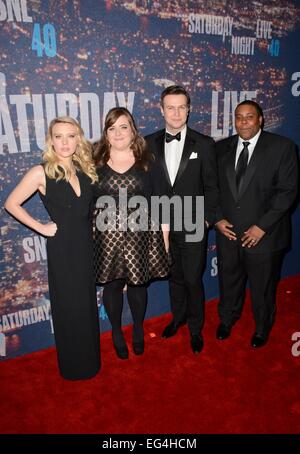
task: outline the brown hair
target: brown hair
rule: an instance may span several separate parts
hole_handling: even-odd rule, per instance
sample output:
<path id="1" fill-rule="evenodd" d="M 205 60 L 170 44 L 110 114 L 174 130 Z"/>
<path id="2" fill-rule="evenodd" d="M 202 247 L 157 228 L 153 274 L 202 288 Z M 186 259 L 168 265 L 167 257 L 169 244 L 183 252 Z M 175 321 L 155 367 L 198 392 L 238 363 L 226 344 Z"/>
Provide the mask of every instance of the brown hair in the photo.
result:
<path id="1" fill-rule="evenodd" d="M 110 109 L 106 116 L 104 128 L 100 141 L 95 144 L 94 149 L 94 158 L 96 166 L 102 166 L 106 164 L 110 157 L 110 145 L 107 136 L 107 130 L 123 115 L 125 115 L 129 122 L 133 135 L 132 143 L 130 147 L 135 158 L 135 166 L 146 171 L 148 170 L 149 162 L 153 160 L 153 155 L 148 151 L 146 143 L 143 137 L 139 134 L 132 115 L 125 107 L 116 107 L 111 109 Z"/>
<path id="2" fill-rule="evenodd" d="M 191 103 L 189 94 L 186 89 L 182 86 L 178 85 L 171 85 L 164 89 L 160 97 L 161 106 L 163 107 L 163 103 L 164 99 L 167 95 L 179 95 L 181 94 L 185 96 L 187 101 L 187 105 L 189 109 L 190 107 L 190 103 Z"/>

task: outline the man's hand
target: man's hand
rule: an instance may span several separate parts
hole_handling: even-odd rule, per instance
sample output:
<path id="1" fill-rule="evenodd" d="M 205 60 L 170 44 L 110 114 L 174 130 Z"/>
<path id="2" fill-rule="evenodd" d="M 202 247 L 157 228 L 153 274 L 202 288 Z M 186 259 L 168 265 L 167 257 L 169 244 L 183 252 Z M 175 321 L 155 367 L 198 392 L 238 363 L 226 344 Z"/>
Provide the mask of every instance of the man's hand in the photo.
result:
<path id="1" fill-rule="evenodd" d="M 234 242 L 237 238 L 236 239 L 236 234 L 230 229 L 234 226 L 225 219 L 223 219 L 218 222 L 215 225 L 220 232 L 224 235 L 230 240 L 234 240 Z"/>
<path id="2" fill-rule="evenodd" d="M 266 232 L 261 229 L 257 226 L 253 225 L 246 231 L 244 233 L 243 237 L 241 238 L 242 242 L 242 246 L 250 248 L 256 246 L 263 237 L 264 236 Z"/>

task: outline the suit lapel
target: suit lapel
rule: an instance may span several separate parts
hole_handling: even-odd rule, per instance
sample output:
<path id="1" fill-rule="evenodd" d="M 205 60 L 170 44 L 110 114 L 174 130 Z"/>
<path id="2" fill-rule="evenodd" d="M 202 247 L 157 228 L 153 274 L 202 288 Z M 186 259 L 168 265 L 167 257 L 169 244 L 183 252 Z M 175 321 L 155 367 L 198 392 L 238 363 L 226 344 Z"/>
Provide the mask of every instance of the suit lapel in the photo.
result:
<path id="1" fill-rule="evenodd" d="M 249 163 L 247 167 L 247 169 L 239 196 L 239 198 L 241 198 L 247 188 L 253 177 L 256 172 L 256 171 L 259 166 L 260 162 L 264 155 L 264 152 L 267 146 L 267 144 L 265 140 L 265 136 L 263 132 L 262 131 L 255 147 Z"/>
<path id="2" fill-rule="evenodd" d="M 236 150 L 238 141 L 238 137 L 237 136 L 233 138 L 233 139 L 229 145 L 228 160 L 226 166 L 226 173 L 229 185 L 232 193 L 235 200 L 237 200 L 238 195 L 237 194 L 236 181 L 235 164 Z"/>
<path id="3" fill-rule="evenodd" d="M 195 144 L 195 140 L 192 138 L 188 127 L 187 129 L 186 136 L 182 155 L 180 163 L 176 177 L 173 186 L 175 186 L 177 182 L 181 177 L 184 172 L 189 161 L 189 158 L 191 154 L 193 148 Z"/>
<path id="4" fill-rule="evenodd" d="M 170 186 L 172 186 L 169 175 L 168 170 L 166 165 L 165 156 L 164 143 L 165 145 L 165 131 L 164 129 L 160 135 L 156 138 L 156 145 L 157 155 L 161 165 L 164 170 L 165 176 L 167 181 Z"/>

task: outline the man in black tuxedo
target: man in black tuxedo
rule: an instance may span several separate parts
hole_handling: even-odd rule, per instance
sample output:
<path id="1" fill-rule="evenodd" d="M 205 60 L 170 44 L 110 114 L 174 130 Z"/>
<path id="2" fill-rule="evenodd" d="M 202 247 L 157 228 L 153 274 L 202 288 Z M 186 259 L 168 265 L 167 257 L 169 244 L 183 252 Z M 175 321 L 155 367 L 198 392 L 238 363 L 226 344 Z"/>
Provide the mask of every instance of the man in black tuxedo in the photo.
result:
<path id="1" fill-rule="evenodd" d="M 155 160 L 152 170 L 155 180 L 164 186 L 162 193 L 170 198 L 177 196 L 183 205 L 187 207 L 187 198 L 190 198 L 191 204 L 190 214 L 178 212 L 171 206 L 170 227 L 170 251 L 172 258 L 170 281 L 170 299 L 173 318 L 170 324 L 163 330 L 162 337 L 168 338 L 176 334 L 180 326 L 187 322 L 191 337 L 191 348 L 194 353 L 199 353 L 203 347 L 203 338 L 201 333 L 204 319 L 204 296 L 202 278 L 205 265 L 207 247 L 206 243 L 208 226 L 214 223 L 218 197 L 217 180 L 217 172 L 214 146 L 214 142 L 211 138 L 201 134 L 187 127 L 187 122 L 190 106 L 190 97 L 184 87 L 174 85 L 165 89 L 161 95 L 161 112 L 165 120 L 165 128 L 145 138 L 150 150 L 155 156 Z M 198 232 L 202 229 L 202 234 L 191 239 L 188 234 L 186 224 L 187 218 L 191 220 Z M 204 198 L 204 212 L 200 217 L 196 207 L 199 200 Z M 183 223 L 182 229 L 179 220 Z"/>
<path id="2" fill-rule="evenodd" d="M 296 146 L 291 140 L 262 130 L 263 114 L 261 107 L 254 101 L 247 100 L 240 103 L 235 110 L 235 127 L 238 134 L 217 143 L 217 154 L 219 177 L 220 199 L 216 220 L 220 297 L 218 309 L 220 320 L 216 335 L 222 341 L 230 336 L 232 326 L 240 318 L 244 301 L 246 282 L 249 281 L 255 325 L 255 330 L 250 343 L 255 348 L 264 346 L 268 340 L 269 334 L 274 322 L 277 285 L 284 253 L 289 245 L 290 235 L 290 209 L 297 195 L 298 179 Z"/>

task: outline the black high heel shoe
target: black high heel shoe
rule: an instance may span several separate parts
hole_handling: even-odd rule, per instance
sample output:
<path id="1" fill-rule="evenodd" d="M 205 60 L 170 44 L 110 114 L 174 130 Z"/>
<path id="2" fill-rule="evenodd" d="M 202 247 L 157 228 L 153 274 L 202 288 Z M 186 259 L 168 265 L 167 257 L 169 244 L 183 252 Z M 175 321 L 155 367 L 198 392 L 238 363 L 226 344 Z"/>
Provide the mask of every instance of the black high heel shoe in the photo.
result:
<path id="1" fill-rule="evenodd" d="M 133 340 L 132 344 L 134 353 L 137 355 L 142 355 L 144 352 L 144 332 L 142 327 L 138 327 L 140 328 L 133 328 Z"/>
<path id="2" fill-rule="evenodd" d="M 124 338 L 123 333 L 117 333 L 119 334 L 113 333 L 112 332 L 112 336 L 114 348 L 118 357 L 123 360 L 128 359 L 129 355 L 129 353 L 127 345 Z"/>

